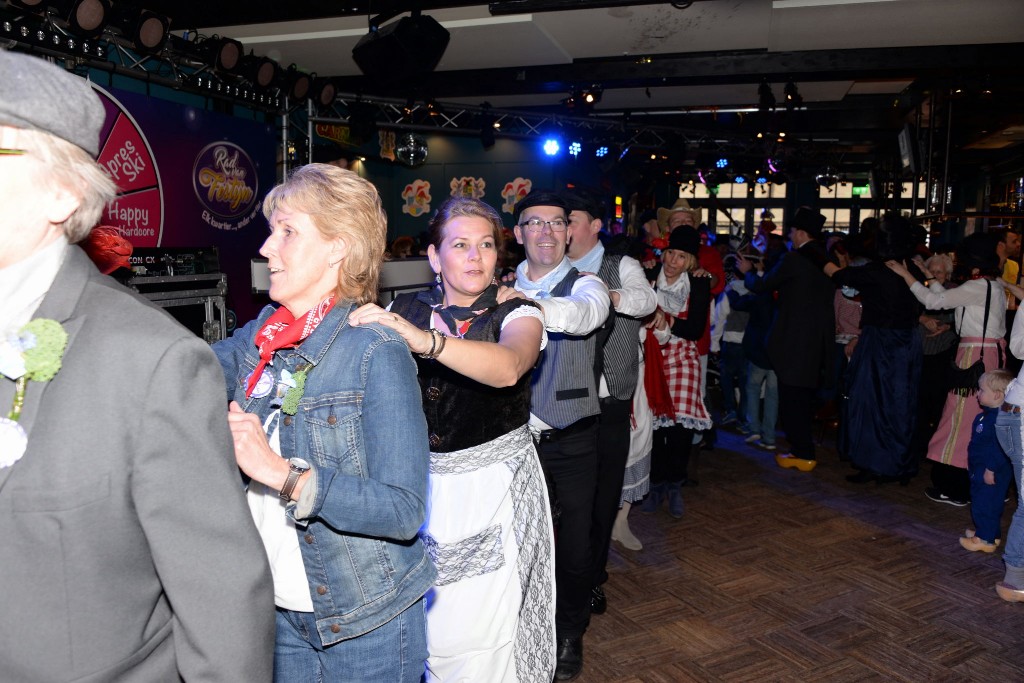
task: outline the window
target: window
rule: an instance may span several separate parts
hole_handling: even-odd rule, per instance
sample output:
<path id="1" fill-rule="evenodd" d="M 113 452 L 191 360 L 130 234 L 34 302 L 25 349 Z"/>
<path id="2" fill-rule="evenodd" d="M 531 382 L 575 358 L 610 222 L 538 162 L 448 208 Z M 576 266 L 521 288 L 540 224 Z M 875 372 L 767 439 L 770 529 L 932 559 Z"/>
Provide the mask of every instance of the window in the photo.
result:
<path id="1" fill-rule="evenodd" d="M 689 184 L 683 183 L 679 189 L 679 197 L 686 199 L 703 199 L 709 197 L 707 187 L 700 183 Z"/>
<path id="2" fill-rule="evenodd" d="M 826 221 L 824 227 L 825 230 L 848 233 L 850 228 L 851 214 L 851 210 L 847 208 L 826 208 L 821 210 L 822 215 L 826 216 Z"/>

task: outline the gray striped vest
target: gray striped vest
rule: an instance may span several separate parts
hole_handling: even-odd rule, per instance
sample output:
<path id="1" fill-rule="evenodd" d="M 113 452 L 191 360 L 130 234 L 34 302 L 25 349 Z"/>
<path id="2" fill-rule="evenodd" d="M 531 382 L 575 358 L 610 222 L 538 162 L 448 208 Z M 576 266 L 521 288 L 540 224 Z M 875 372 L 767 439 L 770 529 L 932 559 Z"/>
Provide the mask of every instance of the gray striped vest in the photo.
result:
<path id="1" fill-rule="evenodd" d="M 595 360 L 597 348 L 597 336 L 596 331 L 584 336 L 575 336 L 548 331 L 548 344 L 542 352 L 531 382 L 531 412 L 553 428 L 562 429 L 583 418 L 599 414 L 600 408 L 595 373 Z M 550 291 L 553 297 L 566 297 L 571 295 L 572 288 L 579 276 L 577 269 L 573 267 L 563 280 Z"/>
<path id="2" fill-rule="evenodd" d="M 611 395 L 620 400 L 631 400 L 638 380 L 639 330 L 641 326 L 641 320 L 628 316 L 620 315 L 614 312 L 614 324 L 603 346 L 603 372 Z M 618 268 L 623 255 L 610 255 L 606 253 L 597 274 L 610 290 L 622 287 Z"/>

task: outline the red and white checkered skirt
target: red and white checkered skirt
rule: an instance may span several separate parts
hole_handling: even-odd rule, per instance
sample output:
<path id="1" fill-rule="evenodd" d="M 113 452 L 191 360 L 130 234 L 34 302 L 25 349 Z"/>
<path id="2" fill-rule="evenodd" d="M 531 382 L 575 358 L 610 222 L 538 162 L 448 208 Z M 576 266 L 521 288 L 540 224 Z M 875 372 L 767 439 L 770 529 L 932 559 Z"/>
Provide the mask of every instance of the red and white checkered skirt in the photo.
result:
<path id="1" fill-rule="evenodd" d="M 711 429 L 712 421 L 703 401 L 701 393 L 701 367 L 696 342 L 673 337 L 668 343 L 661 347 L 663 369 L 675 411 L 675 420 L 671 421 L 665 418 L 656 418 L 655 428 L 679 424 L 695 430 Z"/>

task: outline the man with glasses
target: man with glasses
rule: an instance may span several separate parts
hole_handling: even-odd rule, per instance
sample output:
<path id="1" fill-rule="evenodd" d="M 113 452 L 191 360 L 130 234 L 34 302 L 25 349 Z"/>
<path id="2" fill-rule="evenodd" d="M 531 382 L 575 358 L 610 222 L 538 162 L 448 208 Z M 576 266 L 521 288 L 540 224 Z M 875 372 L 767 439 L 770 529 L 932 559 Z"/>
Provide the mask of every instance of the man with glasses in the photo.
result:
<path id="1" fill-rule="evenodd" d="M 569 236 L 566 204 L 558 194 L 535 190 L 518 202 L 514 212 L 516 240 L 525 247 L 526 260 L 517 267 L 515 289 L 538 303 L 544 312 L 548 341 L 532 377 L 530 426 L 553 498 L 557 529 L 555 560 L 556 586 L 556 634 L 558 641 L 557 681 L 573 680 L 581 672 L 583 659 L 582 638 L 589 622 L 592 573 L 592 516 L 598 469 L 597 440 L 600 407 L 595 364 L 598 352 L 598 332 L 609 316 L 611 302 L 607 287 L 594 275 L 581 275 L 570 263 L 565 253 Z"/>
<path id="2" fill-rule="evenodd" d="M 0 601 L 7 618 L 0 620 L 0 681 L 271 681 L 275 613 L 268 561 L 246 505 L 226 419 L 223 374 L 210 348 L 163 312 L 100 273 L 76 243 L 87 236 L 116 192 L 114 184 L 95 161 L 106 110 L 87 82 L 39 58 L 0 50 L 0 333 Z"/>

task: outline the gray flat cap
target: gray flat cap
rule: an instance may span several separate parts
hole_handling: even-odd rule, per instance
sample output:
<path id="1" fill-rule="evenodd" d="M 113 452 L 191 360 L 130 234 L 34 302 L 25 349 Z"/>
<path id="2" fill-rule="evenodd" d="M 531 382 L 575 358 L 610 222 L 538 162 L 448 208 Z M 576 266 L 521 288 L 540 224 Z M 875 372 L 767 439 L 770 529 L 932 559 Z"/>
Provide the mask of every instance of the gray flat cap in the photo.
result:
<path id="1" fill-rule="evenodd" d="M 99 136 L 105 117 L 105 110 L 100 100 L 86 80 L 70 73 L 38 57 L 0 49 L 0 125 L 42 131 L 63 139 L 85 150 L 95 158 L 99 152 Z"/>

